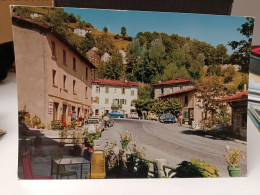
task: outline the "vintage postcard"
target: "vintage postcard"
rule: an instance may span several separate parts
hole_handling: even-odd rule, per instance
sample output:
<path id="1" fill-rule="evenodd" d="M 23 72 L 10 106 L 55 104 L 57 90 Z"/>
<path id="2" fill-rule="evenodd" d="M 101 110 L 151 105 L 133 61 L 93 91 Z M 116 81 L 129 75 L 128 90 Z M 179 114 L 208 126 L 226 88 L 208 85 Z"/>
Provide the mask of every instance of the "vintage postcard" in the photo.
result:
<path id="1" fill-rule="evenodd" d="M 92 9 L 62 8 L 13 6 L 12 13 L 13 35 L 17 74 L 19 129 L 19 160 L 18 175 L 20 179 L 55 179 L 166 178 L 213 177 L 230 177 L 246 176 L 246 137 L 249 61 L 254 18 L 210 15 L 131 11 L 123 11 Z"/>

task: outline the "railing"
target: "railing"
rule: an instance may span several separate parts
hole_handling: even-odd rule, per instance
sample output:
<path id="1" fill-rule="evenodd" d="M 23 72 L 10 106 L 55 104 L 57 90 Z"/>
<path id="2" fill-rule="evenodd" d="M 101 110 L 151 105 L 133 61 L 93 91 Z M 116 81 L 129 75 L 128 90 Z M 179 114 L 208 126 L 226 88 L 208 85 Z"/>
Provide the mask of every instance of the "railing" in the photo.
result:
<path id="1" fill-rule="evenodd" d="M 158 175 L 158 169 L 156 163 L 153 161 L 149 160 L 139 157 L 136 156 L 137 159 L 149 162 L 151 165 L 152 163 L 153 169 L 153 170 L 152 172 L 149 168 L 148 174 L 149 173 L 153 175 L 150 177 L 156 178 L 160 177 Z"/>
<path id="2" fill-rule="evenodd" d="M 171 174 L 175 173 L 176 169 L 172 167 L 165 165 L 163 165 L 163 171 L 165 176 L 163 177 L 167 178 L 171 178 L 173 175 Z"/>

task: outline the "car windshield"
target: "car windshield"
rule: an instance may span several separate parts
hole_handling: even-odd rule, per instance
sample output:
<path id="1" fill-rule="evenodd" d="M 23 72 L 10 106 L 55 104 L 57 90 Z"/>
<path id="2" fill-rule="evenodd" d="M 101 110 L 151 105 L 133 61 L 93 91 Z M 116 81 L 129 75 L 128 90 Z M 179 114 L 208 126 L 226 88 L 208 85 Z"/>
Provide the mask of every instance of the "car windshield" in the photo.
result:
<path id="1" fill-rule="evenodd" d="M 90 119 L 92 120 L 87 120 L 86 119 L 85 124 L 98 124 L 99 122 L 99 121 L 95 119 Z"/>

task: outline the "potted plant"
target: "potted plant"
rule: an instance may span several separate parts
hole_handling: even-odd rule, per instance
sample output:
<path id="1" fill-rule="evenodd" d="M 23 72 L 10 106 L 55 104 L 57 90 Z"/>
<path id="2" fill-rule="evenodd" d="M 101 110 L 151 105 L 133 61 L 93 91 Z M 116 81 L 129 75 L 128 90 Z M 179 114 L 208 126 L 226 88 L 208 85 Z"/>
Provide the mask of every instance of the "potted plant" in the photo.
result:
<path id="1" fill-rule="evenodd" d="M 141 178 L 147 178 L 148 176 L 149 169 L 150 165 L 150 162 L 146 160 L 142 159 L 139 159 L 138 163 L 137 161 L 137 168 L 138 176 Z"/>
<path id="2" fill-rule="evenodd" d="M 134 170 L 134 168 L 136 164 L 136 158 L 135 154 L 127 154 L 127 162 L 126 163 L 127 169 L 129 172 L 133 172 Z"/>
<path id="3" fill-rule="evenodd" d="M 34 115 L 34 117 L 32 119 L 32 124 L 33 128 L 35 128 L 36 130 L 37 127 L 41 122 L 40 118 L 36 115 Z"/>
<path id="4" fill-rule="evenodd" d="M 240 173 L 240 169 L 239 166 L 242 159 L 246 157 L 242 154 L 240 149 L 239 148 L 235 149 L 233 149 L 228 146 L 225 147 L 226 155 L 224 155 L 226 161 L 228 165 L 227 170 L 228 168 L 229 174 L 232 177 L 239 177 Z"/>
<path id="5" fill-rule="evenodd" d="M 66 145 L 66 140 L 65 139 L 67 138 L 68 134 L 68 132 L 66 128 L 64 129 L 59 131 L 59 135 L 61 139 L 60 140 L 59 145 L 60 147 L 64 147 L 65 143 Z"/>
<path id="6" fill-rule="evenodd" d="M 95 137 L 92 135 L 86 135 L 84 142 L 85 146 L 88 147 L 88 151 L 92 152 L 93 150 L 94 141 L 93 141 Z"/>
<path id="7" fill-rule="evenodd" d="M 81 154 L 82 149 L 80 145 L 76 144 L 73 144 L 75 145 L 71 147 L 70 150 L 72 156 L 80 156 Z"/>
<path id="8" fill-rule="evenodd" d="M 123 133 L 120 133 L 121 145 L 123 150 L 126 150 L 129 142 L 131 142 L 133 138 L 133 135 L 127 131 Z"/>
<path id="9" fill-rule="evenodd" d="M 100 136 L 101 138 L 101 133 L 98 129 L 97 127 L 96 129 L 95 140 L 99 140 Z"/>

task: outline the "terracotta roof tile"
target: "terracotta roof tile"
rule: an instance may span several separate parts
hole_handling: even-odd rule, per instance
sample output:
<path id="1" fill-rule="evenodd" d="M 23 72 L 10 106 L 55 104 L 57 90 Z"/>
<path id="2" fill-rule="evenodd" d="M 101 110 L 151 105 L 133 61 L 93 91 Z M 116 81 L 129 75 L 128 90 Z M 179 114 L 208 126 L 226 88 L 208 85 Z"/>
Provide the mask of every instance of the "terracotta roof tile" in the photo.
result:
<path id="1" fill-rule="evenodd" d="M 172 80 L 161 82 L 154 84 L 154 86 L 165 85 L 169 84 L 180 83 L 191 82 L 191 81 L 185 78 L 177 78 Z"/>
<path id="2" fill-rule="evenodd" d="M 129 87 L 133 86 L 137 86 L 138 85 L 137 82 L 126 81 L 128 82 L 117 80 L 109 80 L 101 79 L 97 79 L 92 82 L 92 83 L 96 84 L 105 85 L 120 86 Z"/>
<path id="3" fill-rule="evenodd" d="M 248 90 L 238 93 L 234 94 L 235 95 L 228 96 L 218 100 L 216 101 L 224 101 L 229 102 L 241 100 L 246 100 L 248 97 Z"/>

